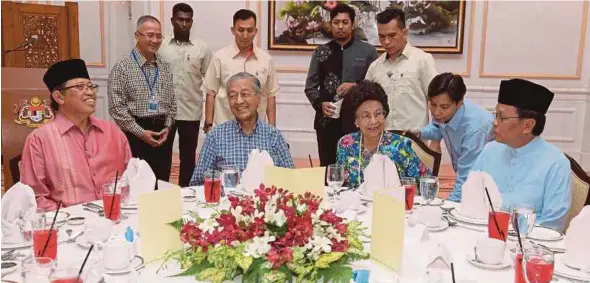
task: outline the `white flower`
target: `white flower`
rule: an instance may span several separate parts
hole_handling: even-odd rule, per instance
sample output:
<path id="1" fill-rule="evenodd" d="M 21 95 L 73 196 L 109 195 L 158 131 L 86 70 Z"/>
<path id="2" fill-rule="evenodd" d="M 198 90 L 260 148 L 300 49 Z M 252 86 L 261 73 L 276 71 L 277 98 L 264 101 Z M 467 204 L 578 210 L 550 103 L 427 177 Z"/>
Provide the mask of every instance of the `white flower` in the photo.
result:
<path id="1" fill-rule="evenodd" d="M 330 227 L 326 228 L 327 237 L 331 239 L 334 239 L 339 242 L 344 240 L 345 238 L 332 226 L 328 226 Z"/>
<path id="2" fill-rule="evenodd" d="M 271 247 L 269 243 L 275 240 L 275 236 L 269 236 L 269 232 L 266 230 L 264 237 L 254 237 L 251 242 L 247 243 L 245 250 L 244 255 L 253 257 L 254 258 L 258 258 L 264 255 L 269 251 Z"/>
<path id="3" fill-rule="evenodd" d="M 249 221 L 247 221 L 249 217 L 247 215 L 243 215 L 242 212 L 243 212 L 243 208 L 240 206 L 235 207 L 237 208 L 231 208 L 230 210 L 231 214 L 235 217 L 236 221 L 236 223 L 239 223 L 243 221 L 247 223 Z"/>
<path id="4" fill-rule="evenodd" d="M 208 219 L 198 225 L 199 229 L 200 229 L 204 232 L 205 232 L 213 233 L 216 229 L 216 227 L 220 225 L 219 224 L 213 217 Z"/>
<path id="5" fill-rule="evenodd" d="M 307 209 L 307 204 L 303 203 L 304 204 L 299 204 L 299 202 L 296 206 L 296 209 L 297 213 L 301 214 L 305 212 Z"/>
<path id="6" fill-rule="evenodd" d="M 286 216 L 285 216 L 283 211 L 281 210 L 276 211 L 276 207 L 271 207 L 267 206 L 266 208 L 265 215 L 265 222 L 268 223 L 273 223 L 280 227 L 281 226 L 286 222 Z"/>
<path id="7" fill-rule="evenodd" d="M 311 241 L 306 244 L 306 248 L 312 250 L 312 252 L 322 252 L 327 253 L 331 252 L 331 246 L 332 242 L 327 237 L 321 236 L 314 236 Z"/>

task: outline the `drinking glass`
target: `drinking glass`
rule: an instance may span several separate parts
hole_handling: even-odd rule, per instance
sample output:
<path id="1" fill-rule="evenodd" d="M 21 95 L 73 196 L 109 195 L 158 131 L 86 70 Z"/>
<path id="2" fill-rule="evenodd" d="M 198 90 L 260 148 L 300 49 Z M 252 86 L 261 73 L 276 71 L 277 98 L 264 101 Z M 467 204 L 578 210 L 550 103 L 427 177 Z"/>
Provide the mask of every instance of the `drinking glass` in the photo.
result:
<path id="1" fill-rule="evenodd" d="M 434 176 L 430 177 L 422 177 L 420 180 L 420 193 L 428 206 L 437 196 L 439 189 L 439 181 L 438 177 Z"/>
<path id="2" fill-rule="evenodd" d="M 79 279 L 78 276 L 79 269 L 75 267 L 67 267 L 63 268 L 59 268 L 57 269 L 50 275 L 51 283 L 83 283 L 83 280 L 81 275 Z"/>
<path id="3" fill-rule="evenodd" d="M 507 209 L 499 205 L 495 204 L 494 206 L 494 210 L 490 210 L 488 214 L 488 237 L 505 241 L 508 235 L 508 228 L 510 220 L 510 214 Z"/>
<path id="4" fill-rule="evenodd" d="M 329 192 L 330 193 L 334 196 L 338 195 L 344 182 L 344 170 L 343 166 L 336 164 L 332 164 L 327 166 L 327 183 L 330 189 Z"/>
<path id="5" fill-rule="evenodd" d="M 51 274 L 55 268 L 55 263 L 53 259 L 48 257 L 40 257 L 34 258 L 35 257 L 27 259 L 23 262 L 22 267 L 22 275 L 24 283 L 50 283 L 49 278 Z"/>
<path id="6" fill-rule="evenodd" d="M 48 221 L 44 213 L 39 213 L 35 215 L 32 221 L 32 225 L 33 251 L 34 256 L 38 258 L 49 258 L 55 261 L 57 254 L 57 228 L 55 224 L 52 230 L 51 227 L 51 221 Z"/>
<path id="7" fill-rule="evenodd" d="M 528 248 L 524 253 L 523 268 L 524 277 L 527 283 L 549 283 L 552 281 L 554 268 L 554 256 L 552 252 L 544 248 L 538 247 Z"/>
<path id="8" fill-rule="evenodd" d="M 411 177 L 401 177 L 400 180 L 405 189 L 405 208 L 407 212 L 412 211 L 414 203 L 414 199 L 416 190 L 416 179 Z"/>
<path id="9" fill-rule="evenodd" d="M 204 191 L 205 199 L 207 203 L 219 203 L 221 196 L 221 172 L 216 170 L 207 170 L 204 174 Z"/>
<path id="10" fill-rule="evenodd" d="M 115 189 L 114 183 L 108 183 L 103 186 L 103 199 L 104 217 L 116 223 L 120 222 L 121 214 L 121 209 L 122 195 L 118 182 Z"/>
<path id="11" fill-rule="evenodd" d="M 536 222 L 536 210 L 533 205 L 525 204 L 517 204 L 512 207 L 511 220 L 512 226 L 515 230 L 518 225 L 519 232 L 522 239 L 526 239 L 533 229 Z"/>
<path id="12" fill-rule="evenodd" d="M 230 191 L 235 191 L 239 184 L 240 177 L 240 173 L 238 169 L 236 167 L 225 165 L 227 166 L 222 166 L 222 184 L 223 190 L 227 193 L 232 192 Z"/>

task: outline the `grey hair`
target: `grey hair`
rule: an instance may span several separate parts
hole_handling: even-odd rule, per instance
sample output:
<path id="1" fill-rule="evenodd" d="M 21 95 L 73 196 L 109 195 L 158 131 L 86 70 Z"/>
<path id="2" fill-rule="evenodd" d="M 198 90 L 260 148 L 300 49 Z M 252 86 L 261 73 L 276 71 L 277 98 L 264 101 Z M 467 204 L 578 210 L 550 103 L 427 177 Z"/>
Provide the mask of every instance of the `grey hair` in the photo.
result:
<path id="1" fill-rule="evenodd" d="M 254 85 L 254 89 L 256 94 L 260 94 L 261 92 L 261 83 L 259 79 L 255 76 L 247 72 L 240 72 L 236 74 L 235 74 L 229 78 L 226 85 L 226 89 L 229 89 L 232 82 L 239 80 L 245 79 L 249 79 L 253 81 Z"/>
<path id="2" fill-rule="evenodd" d="M 161 25 L 160 21 L 155 17 L 150 15 L 143 15 L 145 16 L 141 16 L 137 21 L 136 28 L 138 31 L 140 27 L 146 22 L 151 21 L 156 22 Z"/>

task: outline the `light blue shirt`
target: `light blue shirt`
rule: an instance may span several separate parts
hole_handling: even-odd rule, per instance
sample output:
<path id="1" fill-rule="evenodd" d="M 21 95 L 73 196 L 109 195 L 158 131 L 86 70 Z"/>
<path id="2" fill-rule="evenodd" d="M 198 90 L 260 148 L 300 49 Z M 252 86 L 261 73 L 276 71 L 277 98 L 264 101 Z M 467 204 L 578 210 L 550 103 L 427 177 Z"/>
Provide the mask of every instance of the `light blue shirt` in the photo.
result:
<path id="1" fill-rule="evenodd" d="M 443 139 L 451 158 L 453 168 L 456 173 L 456 179 L 454 187 L 448 199 L 457 202 L 461 200 L 461 188 L 466 179 L 471 168 L 487 142 L 493 140 L 492 131 L 493 115 L 483 108 L 467 99 L 463 99 L 463 104 L 448 123 L 441 123 L 434 121 L 421 129 L 421 138 L 427 140 L 439 140 Z"/>
<path id="2" fill-rule="evenodd" d="M 503 207 L 509 208 L 516 204 L 527 204 L 535 206 L 537 215 L 537 224 L 561 231 L 564 227 L 568 211 L 571 205 L 572 194 L 571 185 L 571 169 L 569 160 L 557 147 L 547 142 L 539 136 L 520 148 L 514 149 L 507 145 L 493 141 L 488 143 L 472 169 L 486 172 L 492 176 L 502 196 Z"/>

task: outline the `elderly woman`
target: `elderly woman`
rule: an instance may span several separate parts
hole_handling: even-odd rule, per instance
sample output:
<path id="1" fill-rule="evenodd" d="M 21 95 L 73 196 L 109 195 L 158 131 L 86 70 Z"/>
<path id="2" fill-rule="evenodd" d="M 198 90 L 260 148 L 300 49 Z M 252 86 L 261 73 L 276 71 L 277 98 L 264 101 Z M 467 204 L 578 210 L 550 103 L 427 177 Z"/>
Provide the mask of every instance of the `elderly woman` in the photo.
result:
<path id="1" fill-rule="evenodd" d="M 417 178 L 430 174 L 429 170 L 423 165 L 411 147 L 411 140 L 402 136 L 384 130 L 387 116 L 389 112 L 388 98 L 380 84 L 365 80 L 352 87 L 348 98 L 354 106 L 355 118 L 355 125 L 361 130 L 342 137 L 339 142 L 337 152 L 337 164 L 343 166 L 345 173 L 345 183 L 350 188 L 358 188 L 363 181 L 363 171 L 369 163 L 373 155 L 377 153 L 387 156 L 395 163 L 400 177 L 412 177 Z"/>

